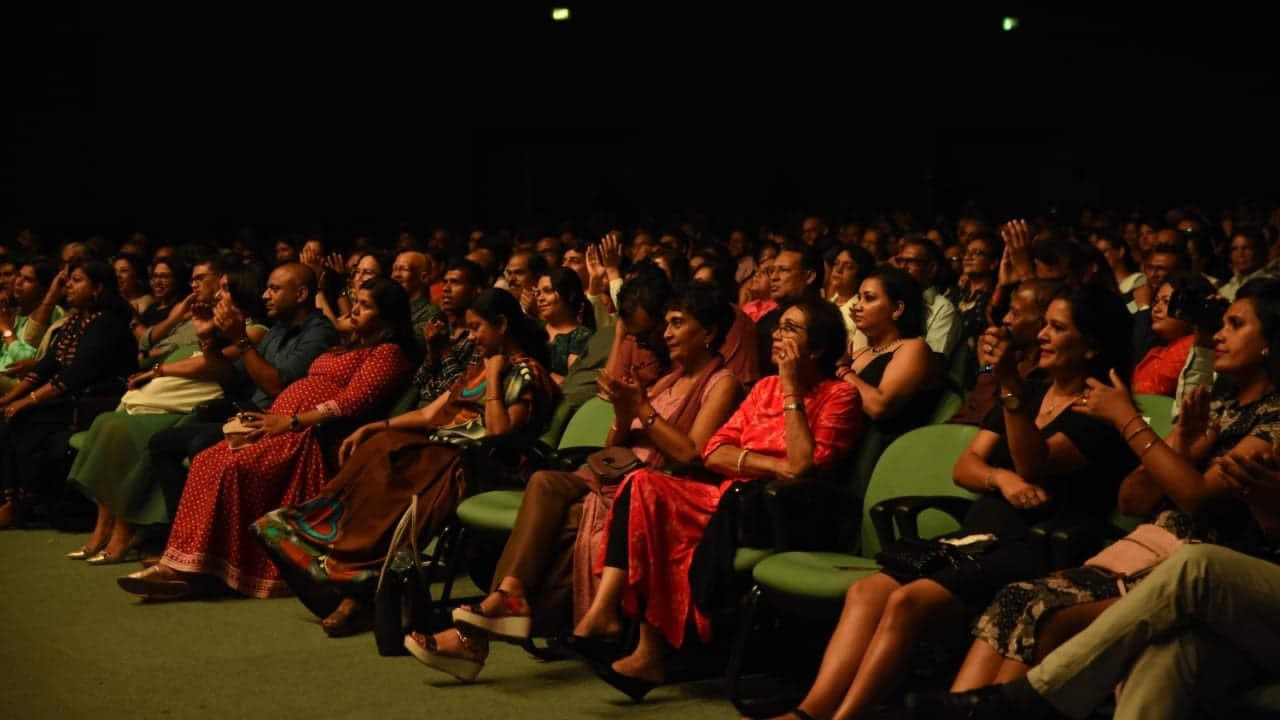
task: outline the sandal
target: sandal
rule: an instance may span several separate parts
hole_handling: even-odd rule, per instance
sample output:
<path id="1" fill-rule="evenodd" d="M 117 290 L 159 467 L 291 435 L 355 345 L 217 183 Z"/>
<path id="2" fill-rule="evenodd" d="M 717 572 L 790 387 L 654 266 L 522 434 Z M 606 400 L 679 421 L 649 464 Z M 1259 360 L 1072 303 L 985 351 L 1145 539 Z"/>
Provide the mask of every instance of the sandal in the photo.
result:
<path id="1" fill-rule="evenodd" d="M 321 621 L 322 628 L 328 637 L 337 638 L 349 636 L 368 629 L 368 608 L 361 604 L 353 598 L 344 598 L 337 608 Z"/>
<path id="2" fill-rule="evenodd" d="M 461 649 L 450 654 L 439 649 L 434 636 L 425 636 L 419 633 L 411 633 L 405 636 L 404 647 L 418 660 L 428 666 L 446 673 L 464 682 L 472 682 L 483 668 L 488 652 L 488 642 L 486 637 L 470 637 L 455 628 Z"/>
<path id="3" fill-rule="evenodd" d="M 465 629 L 485 633 L 496 638 L 522 644 L 531 637 L 532 624 L 530 607 L 523 596 L 516 596 L 502 589 L 493 591 L 502 596 L 502 602 L 496 613 L 486 614 L 482 609 L 482 604 L 467 606 L 460 606 L 452 611 L 452 618 L 455 624 Z"/>

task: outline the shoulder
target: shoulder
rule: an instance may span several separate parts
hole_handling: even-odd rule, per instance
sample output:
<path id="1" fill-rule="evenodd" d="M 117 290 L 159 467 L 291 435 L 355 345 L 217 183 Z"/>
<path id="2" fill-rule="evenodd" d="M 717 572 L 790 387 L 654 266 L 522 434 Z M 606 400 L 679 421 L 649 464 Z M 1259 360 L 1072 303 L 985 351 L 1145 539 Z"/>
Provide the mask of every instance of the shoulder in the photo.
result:
<path id="1" fill-rule="evenodd" d="M 913 362 L 925 360 L 931 360 L 932 354 L 932 350 L 925 339 L 921 337 L 904 339 L 901 346 L 892 354 L 891 362 L 896 362 L 900 360 L 908 362 Z"/>
<path id="2" fill-rule="evenodd" d="M 716 392 L 740 392 L 742 385 L 733 373 L 726 368 L 722 368 L 713 373 L 708 380 L 702 395 L 702 399 L 704 402 Z"/>
<path id="3" fill-rule="evenodd" d="M 838 380 L 825 380 L 819 384 L 815 390 L 815 395 L 822 401 L 855 402 L 859 396 L 857 388 L 853 384 Z"/>
<path id="4" fill-rule="evenodd" d="M 763 378 L 754 385 L 748 395 L 748 399 L 758 402 L 764 401 L 779 394 L 780 386 L 780 378 L 776 374 Z"/>

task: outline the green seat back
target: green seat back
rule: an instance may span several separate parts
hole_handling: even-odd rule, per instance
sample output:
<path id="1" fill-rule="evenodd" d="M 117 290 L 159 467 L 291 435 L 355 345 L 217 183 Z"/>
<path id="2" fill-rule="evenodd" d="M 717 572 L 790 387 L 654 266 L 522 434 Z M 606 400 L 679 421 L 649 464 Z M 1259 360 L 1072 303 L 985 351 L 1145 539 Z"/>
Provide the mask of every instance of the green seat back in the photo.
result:
<path id="1" fill-rule="evenodd" d="M 417 385 L 411 383 L 405 391 L 392 407 L 387 418 L 393 418 L 407 413 L 415 408 L 419 399 L 419 389 Z"/>
<path id="2" fill-rule="evenodd" d="M 953 351 L 949 359 L 949 367 L 947 373 L 947 378 L 954 388 L 961 390 L 969 388 L 972 383 L 970 379 L 976 371 L 976 359 L 973 352 L 965 342 L 961 342 Z"/>
<path id="3" fill-rule="evenodd" d="M 611 404 L 597 397 L 593 397 L 581 406 L 568 421 L 557 447 L 562 448 L 591 447 L 603 447 L 614 419 L 614 412 Z"/>
<path id="4" fill-rule="evenodd" d="M 1172 426 L 1173 398 L 1167 396 L 1139 393 L 1134 395 L 1135 404 L 1140 412 L 1149 419 L 1149 425 L 1163 438 L 1168 434 Z"/>
<path id="5" fill-rule="evenodd" d="M 953 466 L 979 431 L 977 427 L 966 425 L 930 425 L 913 430 L 901 436 L 884 451 L 875 465 L 863 502 L 863 520 L 861 524 L 861 555 L 872 558 L 881 548 L 869 515 L 870 509 L 876 504 L 895 497 L 919 495 L 942 495 L 974 498 L 974 494 L 955 485 L 952 479 Z M 958 523 L 947 514 L 935 510 L 925 510 L 918 519 L 921 537 L 931 537 L 958 529 Z"/>
<path id="6" fill-rule="evenodd" d="M 71 435 L 68 441 L 69 446 L 76 451 L 82 450 L 85 441 L 89 433 L 88 431 L 81 431 Z"/>
<path id="7" fill-rule="evenodd" d="M 555 448 L 559 446 L 560 439 L 574 413 L 574 408 L 567 399 L 562 399 L 556 407 L 547 425 L 546 431 L 540 436 L 539 441 L 548 448 Z"/>
<path id="8" fill-rule="evenodd" d="M 964 397 L 956 391 L 948 388 L 943 390 L 934 411 L 929 420 L 929 424 L 933 425 L 945 423 L 951 419 L 964 403 Z"/>

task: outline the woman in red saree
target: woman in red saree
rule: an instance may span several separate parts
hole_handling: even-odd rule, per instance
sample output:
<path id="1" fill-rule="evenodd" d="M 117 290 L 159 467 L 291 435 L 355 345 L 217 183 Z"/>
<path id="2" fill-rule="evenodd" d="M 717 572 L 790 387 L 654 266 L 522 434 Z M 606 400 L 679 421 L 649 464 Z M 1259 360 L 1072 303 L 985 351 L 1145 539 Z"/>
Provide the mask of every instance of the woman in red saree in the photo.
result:
<path id="1" fill-rule="evenodd" d="M 259 598 L 285 595 L 289 591 L 273 563 L 248 532 L 249 524 L 270 509 L 313 497 L 327 479 L 323 447 L 312 426 L 332 417 L 362 417 L 397 390 L 411 369 L 409 354 L 417 351 L 406 294 L 395 282 L 380 278 L 368 281 L 359 292 L 351 316 L 353 335 L 349 342 L 317 357 L 306 376 L 284 388 L 267 413 L 245 413 L 240 417 L 258 439 L 235 451 L 224 441 L 194 456 L 162 560 L 152 568 L 117 579 L 123 590 L 153 599 L 176 599 L 219 589 L 217 580 L 244 595 Z"/>
<path id="2" fill-rule="evenodd" d="M 601 669 L 603 679 L 637 700 L 665 678 L 664 643 L 679 648 L 691 623 L 703 643 L 710 639 L 710 619 L 694 605 L 688 576 L 693 554 L 722 495 L 735 483 L 796 479 L 815 469 L 827 468 L 853 445 L 862 422 L 857 389 L 831 378 L 836 361 L 844 353 L 844 325 L 835 307 L 819 299 L 802 299 L 786 308 L 773 335 L 772 356 L 780 374 L 760 380 L 732 418 L 711 437 L 702 452 L 706 468 L 724 479 L 712 484 L 642 468 L 628 476 L 620 488 L 609 518 L 610 533 L 600 563 L 602 580 L 593 604 L 573 631 L 579 637 L 603 637 L 617 627 L 619 609 L 641 621 L 638 647 L 629 655 Z"/>

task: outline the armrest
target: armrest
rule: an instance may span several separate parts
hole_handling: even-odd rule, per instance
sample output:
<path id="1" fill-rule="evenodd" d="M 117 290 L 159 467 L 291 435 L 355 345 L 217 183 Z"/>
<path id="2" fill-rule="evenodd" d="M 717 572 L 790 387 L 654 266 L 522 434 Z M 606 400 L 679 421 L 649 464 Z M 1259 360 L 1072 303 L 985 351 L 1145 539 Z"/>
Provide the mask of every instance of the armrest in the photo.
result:
<path id="1" fill-rule="evenodd" d="M 828 473 L 813 473 L 794 480 L 769 482 L 765 487 L 764 497 L 775 540 L 775 549 L 779 552 L 794 550 L 836 551 L 848 548 L 857 530 L 858 504 L 851 496 L 847 487 L 834 481 Z"/>
<path id="2" fill-rule="evenodd" d="M 1056 570 L 1078 566 L 1090 556 L 1097 552 L 1109 540 L 1117 539 L 1125 534 L 1120 528 L 1109 525 L 1057 524 L 1050 520 L 1039 523 L 1032 528 L 1031 537 L 1040 542 L 1052 569 Z"/>
<path id="3" fill-rule="evenodd" d="M 919 538 L 918 517 L 923 510 L 934 509 L 944 512 L 961 522 L 973 502 L 969 499 L 955 496 L 905 496 L 886 500 L 873 506 L 870 512 L 877 534 L 883 547 L 895 539 L 891 533 L 887 518 L 891 515 L 897 527 L 899 537 L 908 538 Z"/>

